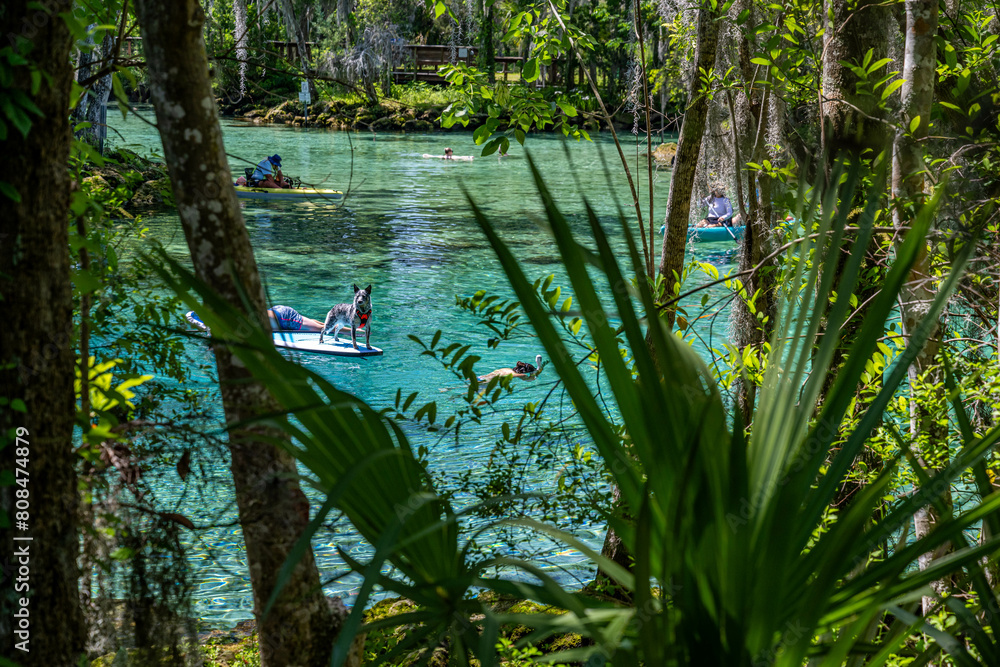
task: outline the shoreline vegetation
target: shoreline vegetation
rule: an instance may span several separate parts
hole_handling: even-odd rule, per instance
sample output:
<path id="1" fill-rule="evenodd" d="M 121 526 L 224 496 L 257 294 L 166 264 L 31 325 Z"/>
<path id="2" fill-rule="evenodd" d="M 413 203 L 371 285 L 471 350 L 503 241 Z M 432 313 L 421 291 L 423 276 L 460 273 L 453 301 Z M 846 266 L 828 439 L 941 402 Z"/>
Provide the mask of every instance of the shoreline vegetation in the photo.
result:
<path id="1" fill-rule="evenodd" d="M 472 132 L 485 125 L 490 117 L 488 113 L 475 113 L 468 116 L 468 127 L 457 123 L 449 127 L 442 124 L 442 117 L 454 102 L 441 93 L 422 88 L 412 92 L 407 90 L 399 99 L 387 97 L 372 105 L 358 96 L 336 97 L 332 99 L 323 99 L 309 105 L 307 118 L 301 101 L 286 99 L 273 103 L 248 99 L 233 103 L 222 97 L 216 99 L 221 115 L 259 125 L 287 125 L 306 128 L 324 128 L 337 130 L 421 132 Z M 588 132 L 609 131 L 609 123 L 601 113 L 582 112 L 566 120 L 568 125 Z M 611 117 L 616 131 L 626 131 L 631 129 L 634 119 L 632 114 L 620 112 Z M 677 128 L 672 126 L 653 131 L 661 137 L 676 134 Z M 536 127 L 532 130 L 547 133 L 561 131 L 557 123 L 544 128 Z M 505 125 L 513 125 L 512 118 L 502 115 L 498 119 Z"/>
<path id="2" fill-rule="evenodd" d="M 207 629 L 198 633 L 198 644 L 204 667 L 256 667 L 260 664 L 259 637 L 255 620 L 250 619 L 236 623 L 234 627 L 227 629 Z M 524 662 L 547 654 L 582 647 L 591 643 L 577 633 L 569 632 L 548 637 L 537 645 L 530 644 L 524 647 L 513 646 L 532 631 L 526 625 L 508 624 L 501 627 L 498 638 L 498 649 L 506 664 L 528 664 Z M 349 666 L 374 663 L 395 649 L 405 637 L 408 626 L 404 625 L 372 630 L 357 636 L 346 662 Z M 491 592 L 482 592 L 478 598 L 495 613 L 510 614 L 565 614 L 565 610 Z M 413 602 L 399 596 L 379 601 L 364 612 L 363 623 L 369 625 L 391 617 L 416 612 L 419 607 Z M 135 649 L 124 647 L 115 652 L 98 657 L 89 662 L 89 667 L 126 667 L 133 664 L 143 664 Z M 446 644 L 435 649 L 426 664 L 432 667 L 443 667 L 449 664 L 449 654 Z M 392 664 L 401 665 L 417 664 L 425 655 L 424 650 L 416 649 L 397 657 Z M 332 607 L 341 609 L 341 624 L 348 611 L 339 598 L 329 598 Z"/>

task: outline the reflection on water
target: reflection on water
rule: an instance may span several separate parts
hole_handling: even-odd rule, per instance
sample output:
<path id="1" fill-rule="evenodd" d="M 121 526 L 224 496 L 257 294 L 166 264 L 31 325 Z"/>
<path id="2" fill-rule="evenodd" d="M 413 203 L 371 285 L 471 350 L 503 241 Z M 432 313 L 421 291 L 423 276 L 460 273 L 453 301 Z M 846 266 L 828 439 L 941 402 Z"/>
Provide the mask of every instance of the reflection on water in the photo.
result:
<path id="1" fill-rule="evenodd" d="M 438 400 L 443 415 L 459 404 L 460 385 L 407 338 L 412 334 L 428 340 L 438 328 L 444 331 L 443 340 L 476 344 L 484 357 L 479 368 L 484 372 L 542 352 L 524 340 L 503 344 L 498 351 L 485 349 L 490 334 L 455 307 L 455 297 L 480 290 L 507 295 L 511 292 L 494 255 L 469 212 L 467 196 L 477 202 L 518 256 L 530 280 L 555 272 L 557 283 L 566 284 L 554 243 L 538 222 L 545 218 L 526 159 L 498 160 L 495 156 L 468 162 L 422 159 L 422 153 L 440 153 L 447 144 L 458 154 L 478 154 L 470 133 L 418 135 L 353 134 L 301 129 L 228 124 L 224 130 L 234 174 L 266 154 L 280 153 L 287 173 L 313 185 L 351 191 L 343 204 L 244 201 L 240 204 L 272 303 L 291 305 L 307 316 L 322 320 L 331 305 L 351 300 L 352 284 L 373 285 L 372 344 L 385 349 L 385 356 L 366 363 L 340 361 L 321 355 L 299 355 L 301 363 L 377 407 L 392 405 L 397 388 L 420 391 L 423 401 Z M 618 205 L 632 200 L 623 174 L 605 174 L 599 151 L 604 150 L 609 165 L 618 164 L 612 144 L 599 135 L 594 143 L 571 143 L 567 154 L 560 136 L 531 136 L 527 146 L 574 230 L 585 240 L 589 235 L 582 204 L 584 197 L 602 219 L 619 258 L 627 255 L 618 220 Z M 201 616 L 217 625 L 252 617 L 252 600 L 239 528 L 210 530 L 189 546 L 190 559 L 197 572 L 196 609 Z M 482 467 L 492 449 L 498 427 L 487 419 L 482 427 L 464 430 L 460 446 L 440 444 L 421 431 L 406 428 L 412 442 L 430 447 L 432 467 L 456 472 Z M 368 546 L 342 521 L 314 544 L 323 579 L 332 579 L 345 569 L 333 544 L 362 560 L 371 554 Z M 561 546 L 535 540 L 517 546 L 519 551 L 541 551 L 547 567 L 563 580 L 588 577 L 578 554 Z M 219 478 L 212 506 L 191 508 L 191 515 L 223 522 L 235 520 L 231 490 L 222 462 L 202 461 Z M 180 257 L 187 253 L 178 219 L 172 212 L 145 220 L 152 234 Z M 111 121 L 135 150 L 160 153 L 159 140 L 146 124 L 117 117 Z M 693 248 L 699 259 L 726 269 L 734 259 L 726 244 L 701 244 Z M 553 375 L 518 385 L 513 400 L 538 400 L 552 388 Z M 327 593 L 349 597 L 357 592 L 358 578 L 348 577 L 328 584 Z M 661 224 L 669 182 L 658 174 L 654 220 Z M 579 536 L 599 548 L 605 528 L 600 525 L 578 526 Z M 180 490 L 165 482 L 157 491 L 162 499 L 178 498 Z M 508 548 L 500 535 L 487 531 L 480 543 Z M 539 490 L 552 483 L 553 472 L 538 479 Z M 639 201 L 649 201 L 642 189 Z"/>

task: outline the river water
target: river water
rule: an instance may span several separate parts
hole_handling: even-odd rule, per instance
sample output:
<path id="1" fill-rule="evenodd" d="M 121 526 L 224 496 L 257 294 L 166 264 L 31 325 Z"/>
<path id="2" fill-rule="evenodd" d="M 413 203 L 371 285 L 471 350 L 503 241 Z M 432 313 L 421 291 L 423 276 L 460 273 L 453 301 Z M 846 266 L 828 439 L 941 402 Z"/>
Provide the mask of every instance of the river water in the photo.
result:
<path id="1" fill-rule="evenodd" d="M 455 305 L 456 296 L 468 296 L 478 290 L 513 296 L 499 263 L 469 212 L 467 195 L 475 199 L 517 255 L 529 279 L 556 274 L 556 284 L 566 285 L 554 243 L 541 224 L 544 215 L 523 148 L 513 145 L 510 158 L 477 158 L 472 162 L 425 159 L 423 153 L 439 155 L 450 145 L 457 155 L 479 155 L 470 133 L 430 134 L 350 133 L 224 121 L 224 137 L 235 175 L 268 154 L 280 153 L 286 173 L 316 186 L 350 191 L 343 205 L 285 202 L 243 202 L 243 214 L 272 303 L 291 305 L 307 316 L 322 320 L 332 304 L 350 301 L 353 285 L 373 285 L 372 344 L 386 350 L 383 358 L 359 363 L 317 355 L 302 355 L 300 362 L 378 408 L 392 405 L 398 388 L 422 393 L 416 404 L 437 399 L 441 415 L 458 408 L 465 386 L 425 356 L 408 335 L 428 340 L 440 328 L 443 340 L 475 345 L 484 358 L 477 367 L 483 372 L 529 360 L 542 351 L 527 338 L 502 344 L 498 350 L 486 349 L 490 333 Z M 531 135 L 526 145 L 575 232 L 588 237 L 583 203 L 586 199 L 600 216 L 620 258 L 627 255 L 616 212 L 632 212 L 629 187 L 610 136 L 594 135 L 594 142 L 575 142 L 556 135 Z M 239 528 L 208 529 L 188 545 L 195 583 L 195 612 L 211 625 L 226 625 L 252 617 L 252 600 Z M 502 417 L 468 430 L 458 444 L 409 428 L 412 445 L 428 447 L 431 469 L 454 474 L 482 469 L 492 450 Z M 212 479 L 212 493 L 178 505 L 198 523 L 235 521 L 232 491 L 223 460 L 200 460 Z M 527 538 L 522 547 L 568 586 L 591 575 L 586 561 L 572 550 Z M 325 580 L 343 571 L 334 543 L 362 560 L 370 551 L 346 523 L 315 539 L 314 548 Z M 112 142 L 151 156 L 162 153 L 156 129 L 137 118 L 109 114 Z M 143 219 L 154 236 L 180 258 L 187 252 L 177 215 L 169 211 Z M 722 348 L 725 314 L 696 322 L 697 347 L 708 360 L 710 347 Z M 732 244 L 690 244 L 692 256 L 726 271 L 732 260 Z M 544 397 L 556 379 L 551 372 L 533 383 L 519 383 L 509 400 L 511 407 Z M 626 152 L 648 217 L 647 172 L 635 155 L 646 150 L 627 134 Z M 658 172 L 654 184 L 656 228 L 662 223 L 669 181 L 668 172 Z M 349 576 L 327 585 L 327 594 L 353 597 L 360 580 Z M 577 534 L 598 549 L 603 539 L 604 525 L 576 525 Z M 181 487 L 162 480 L 157 491 L 161 500 L 181 499 Z M 555 469 L 539 476 L 536 490 L 544 491 L 557 475 Z M 190 353 L 207 357 L 207 351 L 195 348 Z M 518 556 L 522 551 L 515 543 L 509 551 Z M 139 112 L 152 121 L 150 108 Z"/>

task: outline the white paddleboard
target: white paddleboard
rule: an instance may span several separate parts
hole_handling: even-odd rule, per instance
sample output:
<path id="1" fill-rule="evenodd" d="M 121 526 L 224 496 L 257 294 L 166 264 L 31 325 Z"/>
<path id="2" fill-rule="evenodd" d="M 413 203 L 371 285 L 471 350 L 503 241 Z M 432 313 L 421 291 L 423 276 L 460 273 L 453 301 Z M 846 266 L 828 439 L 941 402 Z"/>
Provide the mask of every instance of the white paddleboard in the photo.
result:
<path id="1" fill-rule="evenodd" d="M 437 155 L 423 154 L 422 157 L 427 158 L 447 160 L 464 161 L 473 161 L 475 157 L 471 156 L 465 156 L 455 155 L 449 158 L 443 155 Z"/>
<path id="2" fill-rule="evenodd" d="M 382 356 L 384 351 L 376 347 L 366 348 L 362 340 L 358 340 L 358 349 L 354 349 L 349 338 L 335 342 L 332 336 L 325 336 L 323 343 L 319 343 L 319 332 L 278 331 L 272 333 L 275 347 L 305 352 L 323 354 L 344 357 L 359 357 Z"/>

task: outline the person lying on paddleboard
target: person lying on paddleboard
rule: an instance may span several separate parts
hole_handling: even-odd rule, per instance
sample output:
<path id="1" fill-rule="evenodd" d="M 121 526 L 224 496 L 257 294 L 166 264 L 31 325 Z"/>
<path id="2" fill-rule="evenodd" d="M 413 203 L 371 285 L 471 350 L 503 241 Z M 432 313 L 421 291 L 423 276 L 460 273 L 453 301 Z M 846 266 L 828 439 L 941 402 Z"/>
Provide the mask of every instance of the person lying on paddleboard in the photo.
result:
<path id="1" fill-rule="evenodd" d="M 423 158 L 441 159 L 459 161 L 471 161 L 475 158 L 471 156 L 455 156 L 451 147 L 446 147 L 444 155 L 421 154 Z"/>
<path id="2" fill-rule="evenodd" d="M 729 199 L 725 195 L 724 189 L 721 184 L 717 183 L 712 186 L 711 194 L 700 203 L 708 206 L 708 215 L 694 226 L 698 227 L 716 227 L 725 225 L 732 226 L 733 209 Z"/>
<path id="3" fill-rule="evenodd" d="M 282 305 L 276 305 L 268 310 L 268 315 L 274 330 L 320 332 L 324 326 L 322 322 L 303 316 L 294 309 L 290 307 Z"/>
<path id="4" fill-rule="evenodd" d="M 268 309 L 268 315 L 272 330 L 318 332 L 322 330 L 323 323 L 304 316 L 294 309 L 283 305 L 277 305 Z M 194 311 L 189 311 L 185 317 L 190 323 L 207 332 L 208 328 Z"/>
<path id="5" fill-rule="evenodd" d="M 252 175 L 249 184 L 255 187 L 279 189 L 291 187 L 291 181 L 284 179 L 281 168 L 281 157 L 275 154 L 260 161 Z"/>

